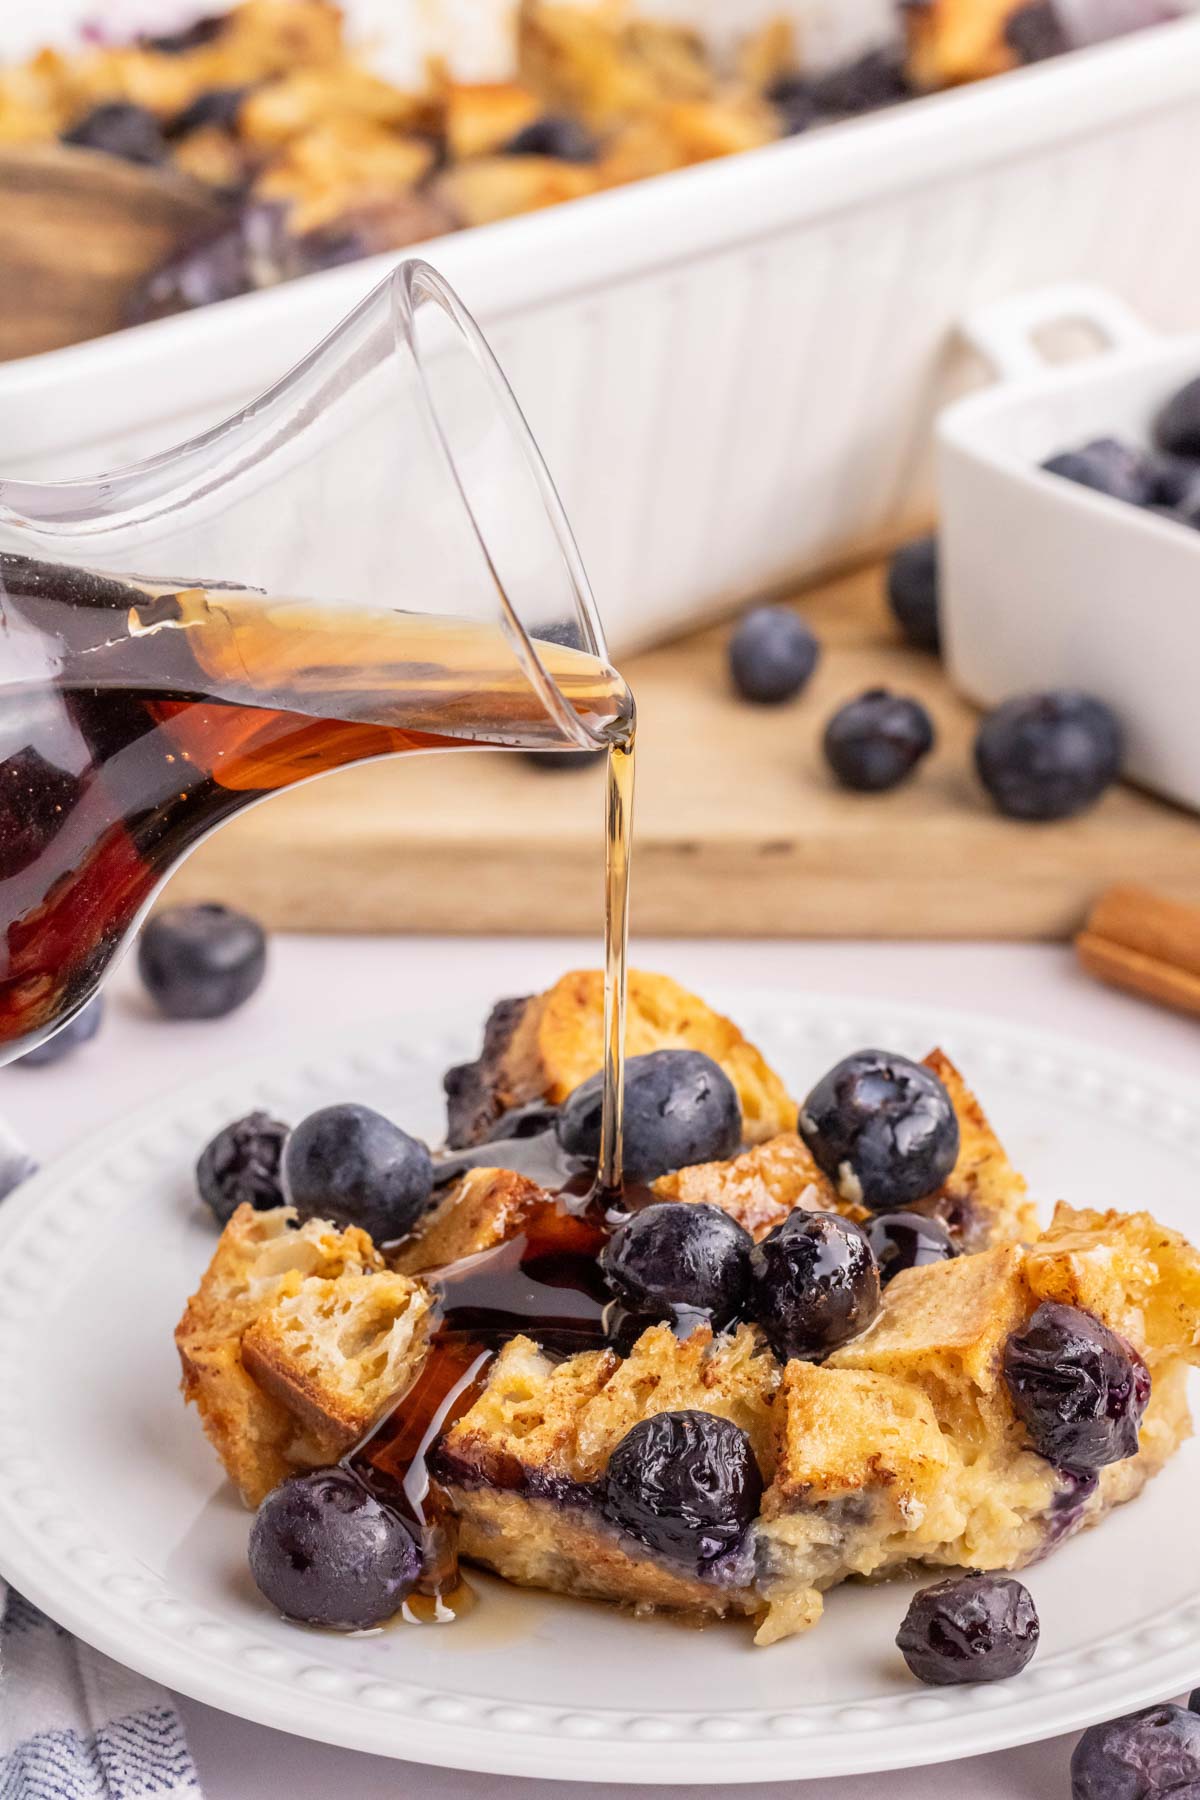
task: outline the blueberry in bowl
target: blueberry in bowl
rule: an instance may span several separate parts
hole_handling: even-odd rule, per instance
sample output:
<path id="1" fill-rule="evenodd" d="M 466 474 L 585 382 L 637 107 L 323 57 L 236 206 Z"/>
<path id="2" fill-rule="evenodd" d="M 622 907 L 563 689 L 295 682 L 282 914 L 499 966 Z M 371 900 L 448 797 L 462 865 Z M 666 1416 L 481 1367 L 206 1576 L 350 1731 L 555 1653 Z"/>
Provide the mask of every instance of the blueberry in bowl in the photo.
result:
<path id="1" fill-rule="evenodd" d="M 1058 690 L 1019 696 L 1003 703 L 985 718 L 976 737 L 974 755 L 978 776 L 999 811 L 1009 817 L 1030 821 L 1055 821 L 1072 817 L 1092 807 L 1120 775 L 1124 736 L 1115 714 L 1104 701 L 1076 690 Z"/>
<path id="2" fill-rule="evenodd" d="M 763 705 L 778 705 L 796 696 L 809 681 L 819 657 L 819 643 L 811 630 L 789 606 L 773 605 L 754 608 L 743 617 L 729 641 L 728 655 L 730 674 L 736 691 L 746 700 Z"/>
<path id="3" fill-rule="evenodd" d="M 1027 1665 L 1039 1645 L 1040 1625 L 1032 1597 L 1021 1582 L 1005 1574 L 973 1573 L 952 1577 L 921 1590 L 912 1600 L 895 1641 L 913 1675 L 928 1685 L 953 1685 L 1010 1679 Z"/>
<path id="4" fill-rule="evenodd" d="M 1010 1336 L 1004 1351 L 1003 1374 L 1012 1404 L 1036 1451 L 1061 1468 L 1084 1474 L 1137 1454 L 1139 1426 L 1150 1397 L 1151 1378 L 1140 1354 L 1107 1325 L 1078 1307 L 1046 1301 L 1037 1308 L 1024 1328 Z"/>
<path id="5" fill-rule="evenodd" d="M 1155 423 L 1154 433 L 1157 444 L 1163 450 L 1171 454 L 1200 461 L 1200 377 L 1195 377 L 1169 398 L 1159 413 Z"/>
<path id="6" fill-rule="evenodd" d="M 589 163 L 595 161 L 599 148 L 597 142 L 578 120 L 566 115 L 547 113 L 518 131 L 504 146 L 505 153 L 512 155 L 530 155 L 548 157 L 574 163 Z"/>
<path id="7" fill-rule="evenodd" d="M 844 1200 L 881 1213 L 904 1208 L 938 1191 L 953 1170 L 961 1147 L 959 1124 L 947 1088 L 930 1069 L 892 1052 L 869 1048 L 844 1058 L 816 1084 L 800 1107 L 799 1130 L 819 1166 L 835 1184 Z"/>
<path id="8" fill-rule="evenodd" d="M 601 1509 L 607 1519 L 657 1553 L 698 1571 L 738 1546 L 758 1512 L 764 1484 L 748 1435 L 725 1417 L 697 1410 L 657 1413 L 633 1426 L 612 1452 L 602 1486 Z"/>
<path id="9" fill-rule="evenodd" d="M 284 1205 L 280 1173 L 282 1149 L 290 1127 L 261 1111 L 254 1111 L 222 1128 L 206 1145 L 196 1164 L 197 1193 L 223 1228 L 240 1204 L 247 1203 L 258 1211 Z"/>
<path id="10" fill-rule="evenodd" d="M 938 542 L 935 534 L 929 534 L 901 546 L 892 556 L 887 575 L 887 595 L 891 611 L 905 637 L 914 647 L 937 653 L 940 649 L 939 581 Z"/>
<path id="11" fill-rule="evenodd" d="M 747 1311 L 761 1328 L 781 1362 L 794 1358 L 817 1362 L 864 1331 L 874 1321 L 880 1307 L 880 1276 L 868 1239 L 860 1227 L 837 1214 L 795 1209 L 752 1250 L 750 1258 L 751 1283 Z"/>
<path id="12" fill-rule="evenodd" d="M 601 1253 L 600 1264 L 610 1289 L 622 1306 L 646 1321 L 706 1318 L 718 1329 L 734 1321 L 745 1302 L 749 1286 L 752 1237 L 742 1226 L 717 1206 L 666 1201 L 641 1208 L 614 1232 Z"/>
<path id="13" fill-rule="evenodd" d="M 1064 451 L 1046 460 L 1042 465 L 1044 470 L 1105 495 L 1136 506 L 1147 506 L 1158 498 L 1156 471 L 1153 460 L 1137 448 L 1112 438 L 1094 440 L 1076 450 Z"/>
<path id="14" fill-rule="evenodd" d="M 957 1256 L 959 1251 L 945 1225 L 940 1220 L 914 1212 L 899 1211 L 875 1215 L 863 1227 L 879 1268 L 881 1285 L 886 1285 L 898 1274 L 908 1269 L 924 1267 Z"/>
<path id="15" fill-rule="evenodd" d="M 283 1193 L 302 1219 L 323 1218 L 343 1227 L 358 1226 L 379 1245 L 401 1239 L 410 1231 L 427 1206 L 434 1188 L 434 1165 L 427 1146 L 376 1111 L 360 1104 L 344 1103 L 322 1108 L 301 1121 L 285 1141 L 280 1165 Z"/>
<path id="16" fill-rule="evenodd" d="M 696 1164 L 728 1159 L 740 1148 L 742 1132 L 741 1110 L 736 1089 L 719 1064 L 700 1052 L 686 1049 L 664 1049 L 629 1058 L 626 1062 L 623 1130 L 625 1176 L 634 1183 L 647 1183 L 671 1171 Z M 603 1086 L 603 1073 L 598 1073 L 577 1087 L 561 1106 L 555 1125 L 558 1142 L 569 1155 L 595 1163 L 599 1155 Z"/>
<path id="17" fill-rule="evenodd" d="M 1089 1728 L 1082 1735 L 1070 1759 L 1071 1800 L 1156 1800 L 1160 1796 L 1177 1796 L 1177 1800 L 1193 1800 L 1200 1792 L 1200 1720 L 1193 1709 L 1162 1703 Z"/>
<path id="18" fill-rule="evenodd" d="M 305 1624 L 349 1631 L 376 1627 L 395 1615 L 417 1581 L 421 1559 L 416 1543 L 399 1516 L 383 1506 L 348 1472 L 336 1466 L 288 1478 L 265 1498 L 255 1518 L 249 1541 L 250 1571 L 260 1591 L 285 1617 Z"/>
<path id="19" fill-rule="evenodd" d="M 95 1038 L 99 1031 L 103 1019 L 104 1001 L 98 994 L 84 1006 L 56 1032 L 16 1059 L 14 1066 L 37 1067 L 55 1064 Z"/>
<path id="20" fill-rule="evenodd" d="M 161 1012 L 173 1019 L 210 1019 L 224 1017 L 242 1005 L 258 989 L 266 971 L 267 937 L 257 921 L 224 905 L 209 903 L 163 909 L 144 926 L 138 945 L 138 970 L 144 985 Z"/>
<path id="21" fill-rule="evenodd" d="M 861 792 L 879 792 L 889 790 L 908 778 L 933 747 L 936 737 L 928 711 L 914 698 L 894 695 L 887 689 L 875 688 L 844 704 L 830 719 L 823 738 L 824 757 L 840 785 Z"/>

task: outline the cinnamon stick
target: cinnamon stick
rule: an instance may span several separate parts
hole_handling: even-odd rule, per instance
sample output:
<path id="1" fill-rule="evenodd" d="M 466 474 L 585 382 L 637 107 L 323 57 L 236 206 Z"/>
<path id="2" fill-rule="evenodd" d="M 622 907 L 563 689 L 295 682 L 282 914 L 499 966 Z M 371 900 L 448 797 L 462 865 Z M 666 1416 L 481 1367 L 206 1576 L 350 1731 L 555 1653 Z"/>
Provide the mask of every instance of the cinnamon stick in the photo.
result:
<path id="1" fill-rule="evenodd" d="M 1081 965 L 1097 978 L 1151 1000 L 1200 1016 L 1200 906 L 1190 905 L 1128 883 L 1108 889 L 1093 906 L 1085 926 L 1074 941 Z"/>

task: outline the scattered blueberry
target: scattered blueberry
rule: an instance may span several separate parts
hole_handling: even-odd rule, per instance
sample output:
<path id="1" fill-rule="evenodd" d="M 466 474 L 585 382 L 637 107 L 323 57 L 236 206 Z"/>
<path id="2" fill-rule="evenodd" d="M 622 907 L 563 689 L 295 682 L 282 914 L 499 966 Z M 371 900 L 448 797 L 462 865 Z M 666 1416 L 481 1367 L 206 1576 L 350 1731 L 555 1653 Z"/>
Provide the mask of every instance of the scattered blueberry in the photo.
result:
<path id="1" fill-rule="evenodd" d="M 352 1475 L 340 1468 L 328 1468 L 289 1478 L 269 1494 L 260 1507 L 249 1535 L 250 1572 L 262 1595 L 286 1617 L 308 1624 L 347 1631 L 379 1626 L 396 1613 L 415 1584 L 420 1571 L 420 1552 L 399 1516 L 384 1508 Z"/>
<path id="2" fill-rule="evenodd" d="M 37 1067 L 53 1064 L 94 1038 L 99 1031 L 103 1016 L 103 1000 L 98 994 L 56 1032 L 17 1059 L 14 1066 Z"/>
<path id="3" fill-rule="evenodd" d="M 107 102 L 96 107 L 61 137 L 64 144 L 97 150 L 137 164 L 156 165 L 165 161 L 170 153 L 156 116 L 146 108 L 125 102 Z"/>
<path id="4" fill-rule="evenodd" d="M 210 88 L 202 92 L 184 109 L 172 117 L 164 128 L 165 135 L 172 140 L 186 136 L 196 130 L 213 127 L 230 132 L 236 130 L 240 110 L 247 91 L 244 87 Z"/>
<path id="5" fill-rule="evenodd" d="M 756 1516 L 762 1494 L 762 1478 L 747 1434 L 729 1419 L 700 1411 L 662 1412 L 640 1421 L 624 1436 L 611 1455 L 603 1487 L 602 1510 L 610 1520 L 656 1552 L 698 1569 L 737 1545 Z"/>
<path id="6" fill-rule="evenodd" d="M 1037 1647 L 1041 1627 L 1031 1595 L 1019 1580 L 1004 1574 L 974 1573 L 952 1577 L 921 1590 L 913 1598 L 895 1641 L 911 1671 L 922 1683 L 944 1685 L 1004 1680 L 1016 1675 L 1028 1664 Z"/>
<path id="7" fill-rule="evenodd" d="M 760 606 L 745 614 L 731 637 L 728 653 L 730 671 L 735 687 L 743 698 L 759 704 L 778 704 L 796 696 L 808 682 L 819 658 L 819 644 L 811 629 L 787 606 Z"/>
<path id="8" fill-rule="evenodd" d="M 1178 1800 L 1196 1800 L 1200 1793 L 1200 1720 L 1193 1711 L 1163 1703 L 1086 1729 L 1076 1746 L 1070 1764 L 1072 1800 L 1153 1800 L 1172 1795 Z"/>
<path id="9" fill-rule="evenodd" d="M 1030 0 L 1008 15 L 1004 27 L 1004 38 L 1009 47 L 1023 64 L 1035 63 L 1065 52 L 1070 44 L 1053 0 Z"/>
<path id="10" fill-rule="evenodd" d="M 749 1256 L 754 1243 L 746 1229 L 714 1205 L 661 1202 L 640 1209 L 615 1231 L 599 1258 L 607 1281 L 618 1301 L 645 1319 L 671 1319 L 695 1315 L 705 1316 L 719 1329 L 736 1318 L 745 1300 L 749 1282 Z"/>
<path id="11" fill-rule="evenodd" d="M 1036 1451 L 1060 1467 L 1079 1472 L 1091 1471 L 1137 1454 L 1139 1426 L 1150 1396 L 1150 1374 L 1137 1351 L 1098 1319 L 1078 1308 L 1057 1302 L 1044 1302 L 1036 1309 L 1026 1326 L 1010 1336 L 1004 1352 L 1003 1374 L 1014 1408 Z"/>
<path id="12" fill-rule="evenodd" d="M 783 1361 L 794 1357 L 816 1362 L 862 1332 L 876 1317 L 880 1303 L 880 1275 L 864 1231 L 835 1213 L 809 1212 L 797 1207 L 752 1250 L 750 1258 L 751 1278 L 749 1313 L 761 1326 L 776 1355 Z"/>
<path id="13" fill-rule="evenodd" d="M 4 1199 L 24 1181 L 37 1172 L 39 1165 L 4 1121 L 0 1118 L 0 1200 Z"/>
<path id="14" fill-rule="evenodd" d="M 936 736 L 928 713 L 919 702 L 876 687 L 841 707 L 830 720 L 823 739 L 824 754 L 837 780 L 844 786 L 864 793 L 891 789 L 908 777 L 933 746 Z"/>
<path id="15" fill-rule="evenodd" d="M 925 1266 L 955 1257 L 959 1253 L 947 1229 L 941 1222 L 918 1213 L 898 1211 L 878 1215 L 869 1220 L 864 1228 L 880 1271 L 881 1284 L 886 1285 L 903 1270 Z"/>
<path id="16" fill-rule="evenodd" d="M 719 1065 L 698 1051 L 666 1048 L 627 1059 L 625 1071 L 624 1122 L 624 1162 L 626 1177 L 635 1182 L 646 1183 L 671 1170 L 733 1156 L 741 1145 L 741 1111 L 736 1089 Z M 570 1155 L 594 1162 L 599 1155 L 603 1076 L 600 1072 L 579 1086 L 562 1105 L 555 1125 L 559 1142 Z"/>
<path id="17" fill-rule="evenodd" d="M 506 154 L 544 156 L 575 163 L 587 163 L 595 161 L 599 148 L 595 140 L 577 120 L 566 115 L 546 114 L 517 132 L 504 146 Z"/>
<path id="18" fill-rule="evenodd" d="M 1115 439 L 1098 439 L 1077 450 L 1064 452 L 1048 459 L 1041 467 L 1047 471 L 1111 497 L 1138 506 L 1147 505 L 1156 498 L 1154 463 L 1144 453 Z"/>
<path id="19" fill-rule="evenodd" d="M 260 1211 L 284 1205 L 280 1176 L 281 1155 L 289 1127 L 262 1111 L 255 1111 L 221 1129 L 207 1144 L 196 1165 L 197 1192 L 223 1227 L 240 1204 L 248 1203 Z"/>
<path id="20" fill-rule="evenodd" d="M 1170 398 L 1160 412 L 1155 423 L 1154 434 L 1158 446 L 1168 453 L 1193 459 L 1200 459 L 1200 376 L 1190 381 Z"/>
<path id="21" fill-rule="evenodd" d="M 258 988 L 265 974 L 267 945 L 263 928 L 252 918 L 220 904 L 210 903 L 167 908 L 153 916 L 142 932 L 138 948 L 138 969 L 147 991 L 165 1016 L 177 1019 L 206 1019 L 223 1017 L 242 1005 Z"/>
<path id="22" fill-rule="evenodd" d="M 887 590 L 890 607 L 906 639 L 917 648 L 934 652 L 940 651 L 938 544 L 936 536 L 931 534 L 902 545 L 894 554 L 888 569 Z"/>
<path id="23" fill-rule="evenodd" d="M 766 89 L 765 98 L 779 115 L 784 135 L 797 135 L 813 124 L 817 117 L 818 109 L 813 96 L 811 79 L 797 73 L 790 73 L 779 77 Z"/>
<path id="24" fill-rule="evenodd" d="M 525 761 L 541 770 L 561 773 L 567 771 L 591 768 L 604 761 L 608 753 L 602 747 L 595 750 L 579 750 L 536 752 L 532 751 L 522 753 Z"/>
<path id="25" fill-rule="evenodd" d="M 228 15 L 224 14 L 203 15 L 178 32 L 143 37 L 139 40 L 142 48 L 161 54 L 178 55 L 210 44 L 220 36 L 228 23 Z"/>
<path id="26" fill-rule="evenodd" d="M 899 51 L 889 46 L 872 50 L 853 61 L 833 69 L 815 79 L 811 88 L 813 103 L 819 113 L 836 115 L 854 115 L 885 107 L 910 97 L 912 92 Z"/>
<path id="27" fill-rule="evenodd" d="M 1016 697 L 1002 704 L 985 718 L 976 737 L 974 756 L 979 777 L 1000 812 L 1012 818 L 1041 821 L 1066 819 L 1088 809 L 1119 776 L 1123 751 L 1122 729 L 1107 703 L 1078 691 L 1061 690 Z"/>
<path id="28" fill-rule="evenodd" d="M 844 1058 L 815 1085 L 800 1108 L 799 1130 L 814 1157 L 845 1200 L 882 1213 L 906 1207 L 936 1191 L 948 1177 L 958 1157 L 960 1137 L 957 1117 L 945 1086 L 931 1070 L 900 1055 L 869 1048 Z"/>
<path id="29" fill-rule="evenodd" d="M 290 1134 L 284 1146 L 281 1165 L 283 1192 L 302 1218 L 326 1218 L 341 1226 L 359 1226 L 379 1244 L 398 1240 L 409 1232 L 431 1197 L 434 1181 L 433 1163 L 427 1147 L 374 1110 L 356 1103 L 327 1106 L 306 1117 Z"/>

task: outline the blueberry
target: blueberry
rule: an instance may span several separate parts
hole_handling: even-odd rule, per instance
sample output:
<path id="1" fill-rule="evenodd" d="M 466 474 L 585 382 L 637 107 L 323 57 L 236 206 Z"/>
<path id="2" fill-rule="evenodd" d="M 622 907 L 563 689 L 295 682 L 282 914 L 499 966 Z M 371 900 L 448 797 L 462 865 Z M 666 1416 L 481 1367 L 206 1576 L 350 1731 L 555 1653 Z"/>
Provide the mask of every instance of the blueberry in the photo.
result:
<path id="1" fill-rule="evenodd" d="M 1153 457 L 1151 464 L 1154 485 L 1151 506 L 1167 509 L 1185 508 L 1200 499 L 1200 463 L 1189 458 L 1160 453 Z"/>
<path id="2" fill-rule="evenodd" d="M 596 159 L 599 148 L 595 140 L 578 121 L 566 115 L 546 114 L 517 132 L 504 146 L 506 154 L 544 156 L 575 163 L 589 163 Z"/>
<path id="3" fill-rule="evenodd" d="M 621 1303 L 647 1320 L 702 1314 L 719 1328 L 735 1319 L 745 1300 L 749 1282 L 749 1256 L 754 1243 L 747 1231 L 726 1213 L 714 1205 L 663 1202 L 640 1209 L 616 1230 L 601 1254 L 600 1263 L 610 1288 Z"/>
<path id="4" fill-rule="evenodd" d="M 600 748 L 595 750 L 577 750 L 546 752 L 524 752 L 524 760 L 540 770 L 555 773 L 591 768 L 604 761 L 607 755 L 606 749 Z"/>
<path id="5" fill-rule="evenodd" d="M 819 643 L 809 627 L 787 606 L 761 606 L 747 613 L 735 630 L 729 644 L 729 668 L 736 689 L 744 699 L 761 704 L 777 704 L 793 698 L 805 687 L 819 658 Z"/>
<path id="6" fill-rule="evenodd" d="M 420 1556 L 413 1538 L 400 1518 L 380 1504 L 349 1472 L 337 1467 L 291 1477 L 271 1492 L 263 1502 L 254 1521 L 249 1540 L 249 1560 L 252 1577 L 264 1597 L 286 1617 L 308 1624 L 347 1631 L 379 1626 L 398 1611 L 420 1574 Z"/>
<path id="7" fill-rule="evenodd" d="M 190 238 L 134 287 L 125 310 L 125 323 L 140 323 L 210 304 L 274 283 L 298 272 L 294 265 L 295 246 L 287 231 L 285 215 L 279 208 L 255 202 L 243 207 L 234 218 L 221 221 Z"/>
<path id="8" fill-rule="evenodd" d="M 910 97 L 912 92 L 899 51 L 889 46 L 870 51 L 851 62 L 839 66 L 816 78 L 812 85 L 812 98 L 818 113 L 837 115 L 853 115 L 885 107 Z"/>
<path id="9" fill-rule="evenodd" d="M 1200 1720 L 1193 1711 L 1165 1703 L 1138 1711 L 1086 1730 L 1075 1747 L 1070 1764 L 1072 1800 L 1156 1800 L 1160 1796 L 1175 1796 L 1177 1800 L 1196 1800 L 1200 1793 Z"/>
<path id="10" fill-rule="evenodd" d="M 213 127 L 229 132 L 236 131 L 241 106 L 248 91 L 243 87 L 205 89 L 185 108 L 174 116 L 164 128 L 165 135 L 172 140 L 186 136 L 196 130 Z"/>
<path id="11" fill-rule="evenodd" d="M 228 14 L 213 14 L 199 17 L 188 26 L 176 32 L 144 37 L 139 41 L 142 48 L 164 55 L 179 55 L 210 44 L 222 34 L 228 22 Z"/>
<path id="12" fill-rule="evenodd" d="M 1063 690 L 1020 696 L 1003 703 L 985 718 L 976 737 L 974 752 L 977 774 L 1000 812 L 1010 817 L 1038 821 L 1065 819 L 1088 809 L 1119 776 L 1123 751 L 1123 735 L 1115 714 L 1105 702 L 1080 692 Z"/>
<path id="13" fill-rule="evenodd" d="M 636 1424 L 613 1450 L 604 1481 L 601 1506 L 606 1517 L 652 1550 L 698 1570 L 738 1544 L 758 1513 L 763 1489 L 762 1478 L 747 1434 L 730 1420 L 702 1411 L 661 1412 Z"/>
<path id="14" fill-rule="evenodd" d="M 1030 0 L 1008 15 L 1004 27 L 1004 40 L 1022 64 L 1032 64 L 1065 52 L 1070 45 L 1053 0 Z"/>
<path id="15" fill-rule="evenodd" d="M 155 915 L 143 929 L 138 948 L 138 966 L 143 984 L 164 1015 L 177 1019 L 211 1019 L 225 1016 L 243 1004 L 259 987 L 266 969 L 266 936 L 261 926 L 250 917 L 222 905 L 209 903 L 168 908 Z"/>
<path id="16" fill-rule="evenodd" d="M 39 1067 L 55 1063 L 95 1037 L 99 1031 L 103 1016 L 103 999 L 97 995 L 56 1032 L 17 1059 L 14 1066 Z"/>
<path id="17" fill-rule="evenodd" d="M 681 1167 L 732 1157 L 740 1147 L 742 1131 L 740 1104 L 733 1084 L 718 1064 L 698 1051 L 668 1048 L 627 1059 L 625 1070 L 624 1130 L 624 1165 L 627 1178 L 642 1184 Z M 571 1155 L 594 1163 L 599 1155 L 603 1076 L 600 1072 L 576 1088 L 560 1108 L 556 1126 L 559 1143 Z"/>
<path id="18" fill-rule="evenodd" d="M 798 73 L 790 73 L 779 77 L 766 89 L 765 98 L 779 114 L 783 135 L 797 135 L 814 123 L 818 112 L 810 79 Z"/>
<path id="19" fill-rule="evenodd" d="M 1154 434 L 1158 447 L 1169 453 L 1200 460 L 1200 376 L 1189 382 L 1169 399 L 1160 412 L 1155 423 Z"/>
<path id="20" fill-rule="evenodd" d="M 829 721 L 823 740 L 824 754 L 837 780 L 846 787 L 865 792 L 889 790 L 907 778 L 933 746 L 936 736 L 927 710 L 914 699 L 894 695 L 884 688 L 870 689 L 838 710 Z"/>
<path id="21" fill-rule="evenodd" d="M 920 1680 L 932 1686 L 1003 1680 L 1016 1675 L 1028 1664 L 1037 1647 L 1041 1627 L 1031 1595 L 1019 1580 L 1004 1574 L 972 1573 L 943 1580 L 915 1594 L 895 1640 L 910 1670 Z"/>
<path id="22" fill-rule="evenodd" d="M 107 102 L 96 107 L 61 137 L 66 145 L 97 150 L 137 164 L 158 165 L 168 159 L 169 149 L 155 115 L 146 108 L 125 102 Z"/>
<path id="23" fill-rule="evenodd" d="M 1061 1468 L 1085 1473 L 1137 1454 L 1138 1430 L 1150 1396 L 1150 1374 L 1137 1351 L 1099 1320 L 1079 1308 L 1056 1302 L 1044 1302 L 1037 1308 L 1027 1324 L 1008 1338 L 1003 1361 L 1004 1378 L 1015 1412 L 1026 1429 L 1035 1450 Z"/>
<path id="24" fill-rule="evenodd" d="M 1115 439 L 1098 439 L 1077 450 L 1064 452 L 1050 458 L 1041 465 L 1047 471 L 1111 497 L 1139 506 L 1149 504 L 1155 497 L 1154 464 L 1144 453 Z"/>
<path id="25" fill-rule="evenodd" d="M 906 639 L 917 648 L 934 652 L 940 651 L 938 543 L 935 535 L 930 534 L 903 545 L 894 554 L 888 569 L 887 592 L 891 610 Z"/>
<path id="26" fill-rule="evenodd" d="M 849 1055 L 823 1076 L 800 1107 L 799 1130 L 822 1170 L 835 1182 L 843 1199 L 882 1212 L 903 1208 L 935 1192 L 949 1176 L 957 1160 L 960 1138 L 958 1121 L 947 1090 L 933 1071 L 902 1056 L 874 1048 Z"/>
<path id="27" fill-rule="evenodd" d="M 880 1271 L 881 1284 L 885 1285 L 903 1270 L 925 1266 L 955 1257 L 958 1251 L 947 1229 L 940 1221 L 917 1213 L 898 1211 L 875 1216 L 866 1224 L 865 1231 Z"/>
<path id="28" fill-rule="evenodd" d="M 291 1133 L 284 1146 L 281 1165 L 283 1192 L 302 1218 L 326 1218 L 341 1226 L 359 1226 L 379 1244 L 400 1239 L 410 1231 L 431 1197 L 434 1181 L 433 1163 L 427 1147 L 374 1110 L 356 1103 L 327 1106 L 308 1116 Z"/>
<path id="29" fill-rule="evenodd" d="M 754 1248 L 750 1256 L 751 1288 L 748 1310 L 763 1330 L 776 1354 L 783 1362 L 793 1357 L 816 1362 L 862 1332 L 876 1317 L 880 1304 L 880 1276 L 868 1240 L 859 1226 L 832 1213 L 809 1212 L 797 1207 Z"/>
<path id="30" fill-rule="evenodd" d="M 289 1127 L 261 1111 L 255 1111 L 221 1129 L 207 1144 L 196 1165 L 197 1192 L 223 1227 L 240 1204 L 248 1203 L 259 1211 L 284 1205 L 280 1176 L 280 1160 Z"/>

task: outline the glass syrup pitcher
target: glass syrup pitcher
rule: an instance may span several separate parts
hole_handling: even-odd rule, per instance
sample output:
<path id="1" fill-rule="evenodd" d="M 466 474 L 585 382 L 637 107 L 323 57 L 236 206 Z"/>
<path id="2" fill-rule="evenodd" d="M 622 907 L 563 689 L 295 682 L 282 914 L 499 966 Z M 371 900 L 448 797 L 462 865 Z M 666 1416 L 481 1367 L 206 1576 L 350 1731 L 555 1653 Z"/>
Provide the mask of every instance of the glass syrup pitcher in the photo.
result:
<path id="1" fill-rule="evenodd" d="M 105 479 L 48 483 L 0 480 L 0 1062 L 18 1055 L 63 1025 L 90 1000 L 170 871 L 216 825 L 270 793 L 345 764 L 416 750 L 496 746 L 526 749 L 626 748 L 632 743 L 633 697 L 609 663 L 594 603 L 561 505 L 512 394 L 472 318 L 433 268 L 413 260 L 397 267 L 305 361 L 241 413 L 179 447 Z"/>

